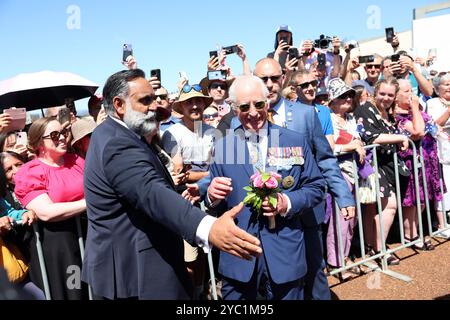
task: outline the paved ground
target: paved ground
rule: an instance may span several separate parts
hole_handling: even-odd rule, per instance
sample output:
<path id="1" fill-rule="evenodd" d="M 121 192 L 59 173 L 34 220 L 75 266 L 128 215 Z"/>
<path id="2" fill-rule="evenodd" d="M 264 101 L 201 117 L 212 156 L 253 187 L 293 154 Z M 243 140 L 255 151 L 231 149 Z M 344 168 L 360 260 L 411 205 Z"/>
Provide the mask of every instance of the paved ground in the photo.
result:
<path id="1" fill-rule="evenodd" d="M 412 282 L 405 282 L 391 277 L 379 272 L 372 272 L 368 274 L 354 278 L 346 282 L 341 283 L 334 277 L 329 277 L 329 281 L 334 299 L 347 300 L 450 300 L 450 241 L 446 241 L 439 239 L 434 239 L 432 243 L 436 245 L 436 249 L 432 251 L 416 251 L 408 248 L 399 251 L 397 255 L 401 260 L 400 265 L 388 267 L 391 270 L 397 272 L 412 278 Z"/>

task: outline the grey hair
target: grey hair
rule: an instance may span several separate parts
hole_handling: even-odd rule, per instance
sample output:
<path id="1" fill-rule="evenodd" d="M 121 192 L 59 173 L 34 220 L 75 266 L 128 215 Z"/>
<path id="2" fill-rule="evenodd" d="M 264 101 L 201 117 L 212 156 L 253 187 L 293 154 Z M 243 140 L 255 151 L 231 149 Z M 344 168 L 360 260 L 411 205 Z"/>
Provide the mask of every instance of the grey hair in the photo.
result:
<path id="1" fill-rule="evenodd" d="M 439 86 L 444 82 L 450 80 L 450 73 L 447 73 L 441 76 L 437 76 L 432 79 L 432 83 L 436 93 L 437 95 L 439 91 Z"/>
<path id="2" fill-rule="evenodd" d="M 138 69 L 132 70 L 124 70 L 116 73 L 110 76 L 107 80 L 105 85 L 103 89 L 103 96 L 104 98 L 103 103 L 105 110 L 108 115 L 115 115 L 115 109 L 113 103 L 114 97 L 120 97 L 124 99 L 128 98 L 129 90 L 129 86 L 128 82 L 132 81 L 138 78 L 145 78 L 145 74 L 142 70 Z"/>
<path id="3" fill-rule="evenodd" d="M 408 85 L 412 88 L 411 82 L 409 80 L 403 79 L 397 79 L 399 86 L 399 87 L 403 85 Z"/>
<path id="4" fill-rule="evenodd" d="M 261 92 L 265 98 L 267 98 L 269 94 L 269 92 L 266 86 L 262 80 L 258 77 L 253 75 L 242 75 L 237 77 L 236 77 L 229 89 L 229 100 L 230 100 L 233 107 L 234 109 L 236 106 L 237 100 L 236 93 L 237 87 L 247 86 L 252 83 L 255 83 L 259 85 L 261 89 Z"/>

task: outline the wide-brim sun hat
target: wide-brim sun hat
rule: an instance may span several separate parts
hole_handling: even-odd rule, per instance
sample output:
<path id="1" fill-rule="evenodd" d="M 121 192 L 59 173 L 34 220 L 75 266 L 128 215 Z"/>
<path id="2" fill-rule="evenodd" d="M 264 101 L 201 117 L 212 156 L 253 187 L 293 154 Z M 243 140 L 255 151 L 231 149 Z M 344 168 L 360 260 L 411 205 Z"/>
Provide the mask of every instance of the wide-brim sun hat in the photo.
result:
<path id="1" fill-rule="evenodd" d="M 177 101 L 173 103 L 172 107 L 175 112 L 182 114 L 182 105 L 181 107 L 182 102 L 186 101 L 193 98 L 200 98 L 205 100 L 205 108 L 209 106 L 213 101 L 213 98 L 209 96 L 204 94 L 200 85 L 198 84 L 192 85 L 186 84 L 181 90 Z"/>
<path id="2" fill-rule="evenodd" d="M 71 125 L 71 129 L 73 138 L 71 145 L 74 146 L 76 142 L 77 142 L 86 136 L 92 133 L 96 127 L 96 125 L 95 121 L 89 118 L 81 118 L 76 121 Z"/>
<path id="3" fill-rule="evenodd" d="M 347 85 L 342 79 L 338 78 L 333 78 L 335 79 L 330 80 L 327 88 L 329 96 L 329 102 L 331 102 L 336 99 L 340 96 L 350 91 L 354 92 L 355 94 L 355 90 Z"/>

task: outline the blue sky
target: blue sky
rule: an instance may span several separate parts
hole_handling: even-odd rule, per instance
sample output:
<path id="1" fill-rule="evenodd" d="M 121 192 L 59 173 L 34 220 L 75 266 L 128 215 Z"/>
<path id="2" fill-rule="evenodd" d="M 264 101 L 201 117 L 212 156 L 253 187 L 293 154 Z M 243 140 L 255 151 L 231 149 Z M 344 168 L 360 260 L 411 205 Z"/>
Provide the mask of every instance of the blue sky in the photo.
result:
<path id="1" fill-rule="evenodd" d="M 102 86 L 109 75 L 122 69 L 121 60 L 123 43 L 131 43 L 140 68 L 147 73 L 154 68 L 161 68 L 163 85 L 171 91 L 175 90 L 179 71 L 187 71 L 191 84 L 197 83 L 205 76 L 208 52 L 215 49 L 217 44 L 225 46 L 241 43 L 245 46 L 251 66 L 273 49 L 275 30 L 280 24 L 288 24 L 294 31 L 294 45 L 299 45 L 302 39 L 315 39 L 321 34 L 356 40 L 384 36 L 384 27 L 393 26 L 398 32 L 412 28 L 412 8 L 442 2 L 434 0 L 369 1 L 365 0 L 340 1 L 340 5 L 331 0 L 309 1 L 240 0 L 216 1 L 201 0 L 193 1 L 168 0 L 160 1 L 129 0 L 125 1 L 107 0 L 0 0 L 0 38 L 3 44 L 0 53 L 0 80 L 6 79 L 19 73 L 45 70 L 74 72 Z M 368 10 L 379 10 L 380 28 L 367 27 L 367 21 L 373 16 Z M 236 56 L 229 56 L 228 61 L 236 74 L 242 73 L 240 59 Z M 79 16 L 67 11 L 72 4 L 80 12 Z M 78 108 L 86 108 L 86 99 L 76 103 Z M 68 20 L 70 25 L 80 28 L 71 29 L 67 27 Z"/>

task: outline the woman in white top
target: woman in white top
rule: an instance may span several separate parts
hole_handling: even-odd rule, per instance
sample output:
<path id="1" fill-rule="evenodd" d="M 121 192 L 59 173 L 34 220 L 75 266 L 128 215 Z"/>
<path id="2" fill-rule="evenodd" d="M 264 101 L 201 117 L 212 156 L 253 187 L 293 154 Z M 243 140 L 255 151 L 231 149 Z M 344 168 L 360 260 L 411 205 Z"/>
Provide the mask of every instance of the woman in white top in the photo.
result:
<path id="1" fill-rule="evenodd" d="M 447 191 L 444 195 L 445 212 L 450 210 L 450 149 L 450 139 L 449 141 L 450 133 L 450 74 L 447 73 L 441 76 L 438 76 L 433 79 L 433 85 L 438 96 L 437 98 L 434 98 L 427 101 L 427 112 L 436 123 L 438 126 L 442 127 L 442 130 L 438 137 L 438 151 L 439 159 L 442 165 L 445 184 L 447 187 Z M 445 214 L 437 217 L 439 221 L 438 229 L 444 229 L 444 222 Z M 450 230 L 446 230 L 436 235 L 445 238 L 450 238 Z M 439 203 L 439 208 L 442 208 L 442 203 Z"/>

